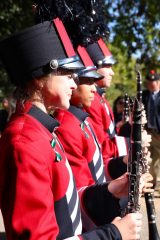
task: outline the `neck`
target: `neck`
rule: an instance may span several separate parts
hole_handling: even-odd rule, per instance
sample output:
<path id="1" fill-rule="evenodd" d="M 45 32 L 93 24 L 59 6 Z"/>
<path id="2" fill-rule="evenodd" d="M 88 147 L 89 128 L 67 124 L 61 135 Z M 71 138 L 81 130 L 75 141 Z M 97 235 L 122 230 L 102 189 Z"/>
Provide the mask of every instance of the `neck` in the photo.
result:
<path id="1" fill-rule="evenodd" d="M 39 108 L 44 112 L 47 113 L 47 110 L 43 102 L 42 102 L 38 100 L 31 100 L 32 104 Z"/>

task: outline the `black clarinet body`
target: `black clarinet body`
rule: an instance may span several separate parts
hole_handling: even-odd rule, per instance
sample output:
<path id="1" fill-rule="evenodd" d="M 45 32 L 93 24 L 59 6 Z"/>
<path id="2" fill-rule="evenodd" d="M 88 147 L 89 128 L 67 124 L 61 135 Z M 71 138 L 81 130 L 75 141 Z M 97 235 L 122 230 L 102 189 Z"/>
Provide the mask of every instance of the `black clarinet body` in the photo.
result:
<path id="1" fill-rule="evenodd" d="M 149 240 L 160 240 L 160 239 L 156 223 L 155 207 L 154 204 L 154 198 L 152 193 L 146 193 L 144 194 L 146 207 L 147 213 L 148 222 Z M 137 98 L 141 105 L 141 111 L 145 112 L 142 102 L 142 79 L 140 71 L 137 70 Z M 149 172 L 149 162 L 148 164 L 146 157 L 145 159 L 144 153 L 143 155 L 141 165 L 142 172 Z M 144 126 L 143 124 L 141 127 L 141 131 L 143 130 Z M 143 152 L 143 148 L 142 151 Z"/>
<path id="2" fill-rule="evenodd" d="M 147 239 L 152 240 L 160 240 L 160 239 L 156 223 L 155 210 L 154 202 L 153 197 L 154 196 L 150 193 L 145 193 L 145 200 L 147 212 L 148 222 L 148 224 L 149 238 Z"/>
<path id="3" fill-rule="evenodd" d="M 128 164 L 129 182 L 128 201 L 127 207 L 126 209 L 126 213 L 133 213 L 139 211 L 140 207 L 139 200 L 139 186 L 141 173 L 140 170 L 140 162 L 142 157 L 141 140 L 142 139 L 141 134 L 141 108 L 140 104 L 137 99 L 136 97 L 135 99 L 133 109 L 133 113 L 131 129 L 131 144 L 129 157 Z"/>

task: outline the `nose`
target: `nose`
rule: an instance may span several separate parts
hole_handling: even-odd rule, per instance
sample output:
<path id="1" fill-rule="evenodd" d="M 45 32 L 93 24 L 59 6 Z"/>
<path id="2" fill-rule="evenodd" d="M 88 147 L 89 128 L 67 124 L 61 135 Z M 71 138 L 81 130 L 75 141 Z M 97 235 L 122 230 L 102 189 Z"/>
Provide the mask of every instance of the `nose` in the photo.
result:
<path id="1" fill-rule="evenodd" d="M 112 68 L 111 69 L 110 75 L 111 73 L 112 77 L 114 74 L 114 72 Z"/>
<path id="2" fill-rule="evenodd" d="M 73 78 L 71 79 L 70 79 L 69 83 L 70 81 L 70 87 L 72 90 L 77 89 L 77 85 L 74 80 Z"/>

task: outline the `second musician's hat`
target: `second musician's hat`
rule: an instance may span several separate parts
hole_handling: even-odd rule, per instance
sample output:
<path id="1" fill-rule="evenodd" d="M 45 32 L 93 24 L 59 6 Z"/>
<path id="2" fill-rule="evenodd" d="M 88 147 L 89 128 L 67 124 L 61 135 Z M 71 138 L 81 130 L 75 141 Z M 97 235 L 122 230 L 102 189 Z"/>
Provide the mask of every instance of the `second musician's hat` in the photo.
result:
<path id="1" fill-rule="evenodd" d="M 151 71 L 147 74 L 146 79 L 149 81 L 156 81 L 160 80 L 160 75 L 155 72 L 157 71 L 153 70 L 149 70 Z"/>
<path id="2" fill-rule="evenodd" d="M 53 21 L 46 21 L 28 28 L 0 42 L 0 55 L 2 62 L 6 68 L 11 80 L 16 86 L 21 85 L 26 82 L 34 78 L 38 78 L 43 76 L 58 69 L 65 70 L 73 72 L 78 71 L 84 69 L 84 66 L 75 52 L 69 38 L 61 22 L 58 18 Z"/>
<path id="3" fill-rule="evenodd" d="M 83 69 L 80 71 L 79 72 L 79 80 L 80 84 L 90 83 L 91 82 L 100 80 L 104 78 L 105 77 L 97 72 L 97 68 L 93 63 L 93 62 L 88 53 L 84 47 L 79 45 L 77 48 L 77 52 L 79 56 L 85 67 L 85 69 Z"/>

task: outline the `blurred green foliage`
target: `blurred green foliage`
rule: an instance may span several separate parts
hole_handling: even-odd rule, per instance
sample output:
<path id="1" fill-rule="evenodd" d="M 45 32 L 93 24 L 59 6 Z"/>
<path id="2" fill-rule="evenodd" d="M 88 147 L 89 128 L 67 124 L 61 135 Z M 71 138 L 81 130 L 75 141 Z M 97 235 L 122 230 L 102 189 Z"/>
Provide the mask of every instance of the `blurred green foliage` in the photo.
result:
<path id="1" fill-rule="evenodd" d="M 0 3 L 0 40 L 1 40 L 14 33 L 17 32 L 27 26 L 31 26 L 33 24 L 32 1 L 30 0 L 26 1 L 20 0 L 1 0 Z M 1 63 L 0 61 L 0 98 L 1 100 L 4 96 L 9 97 L 14 88 L 8 79 L 8 76 Z"/>

